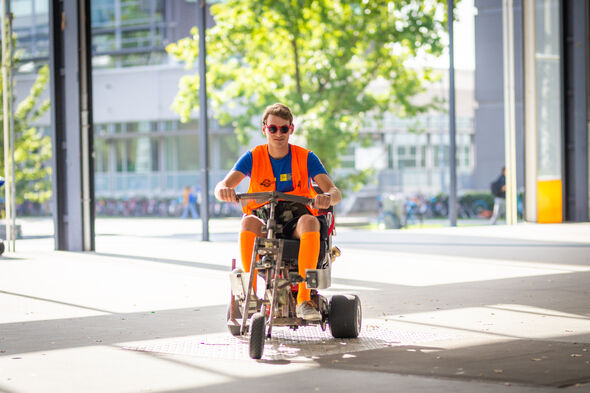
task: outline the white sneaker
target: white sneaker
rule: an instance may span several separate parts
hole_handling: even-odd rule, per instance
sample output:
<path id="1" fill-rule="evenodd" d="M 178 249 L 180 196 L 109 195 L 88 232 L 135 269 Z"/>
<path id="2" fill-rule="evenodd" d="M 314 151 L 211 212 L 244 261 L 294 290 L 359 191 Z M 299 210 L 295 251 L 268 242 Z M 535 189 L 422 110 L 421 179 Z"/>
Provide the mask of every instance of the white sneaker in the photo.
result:
<path id="1" fill-rule="evenodd" d="M 310 302 L 306 301 L 296 307 L 296 313 L 297 317 L 301 318 L 308 321 L 318 321 L 322 319 L 320 312 L 314 308 Z"/>

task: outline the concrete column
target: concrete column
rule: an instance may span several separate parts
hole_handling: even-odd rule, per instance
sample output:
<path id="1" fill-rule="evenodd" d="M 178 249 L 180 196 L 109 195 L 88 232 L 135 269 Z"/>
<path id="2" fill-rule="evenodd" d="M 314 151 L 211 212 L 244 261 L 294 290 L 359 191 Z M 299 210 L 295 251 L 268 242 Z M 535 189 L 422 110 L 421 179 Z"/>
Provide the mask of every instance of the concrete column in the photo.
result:
<path id="1" fill-rule="evenodd" d="M 91 57 L 91 41 L 90 0 L 57 0 L 50 2 L 50 47 L 53 155 L 53 187 L 55 234 L 55 246 L 57 250 L 80 251 L 94 251 L 94 169 L 92 153 L 93 134 L 92 130 Z"/>

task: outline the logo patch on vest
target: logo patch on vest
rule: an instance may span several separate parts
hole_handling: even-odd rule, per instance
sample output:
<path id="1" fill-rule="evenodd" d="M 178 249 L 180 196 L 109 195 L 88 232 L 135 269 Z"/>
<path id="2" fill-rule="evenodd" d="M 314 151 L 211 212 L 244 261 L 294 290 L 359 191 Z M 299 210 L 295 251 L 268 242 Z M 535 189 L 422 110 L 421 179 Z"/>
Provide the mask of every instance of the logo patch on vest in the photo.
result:
<path id="1" fill-rule="evenodd" d="M 292 176 L 289 172 L 289 174 L 281 174 L 280 177 L 280 181 L 283 182 L 292 180 Z"/>
<path id="2" fill-rule="evenodd" d="M 260 184 L 261 186 L 266 187 L 270 187 L 272 183 L 271 180 L 267 179 L 264 179 Z"/>

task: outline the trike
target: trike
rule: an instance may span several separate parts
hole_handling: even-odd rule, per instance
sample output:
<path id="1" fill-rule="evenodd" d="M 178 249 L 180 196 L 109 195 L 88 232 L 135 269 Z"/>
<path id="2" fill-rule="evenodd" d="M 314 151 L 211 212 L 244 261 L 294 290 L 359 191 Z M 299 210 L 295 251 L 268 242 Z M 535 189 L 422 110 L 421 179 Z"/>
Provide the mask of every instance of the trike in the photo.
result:
<path id="1" fill-rule="evenodd" d="M 231 299 L 227 313 L 227 327 L 233 336 L 245 336 L 249 334 L 249 356 L 254 359 L 260 359 L 263 354 L 265 338 L 271 338 L 273 326 L 285 326 L 295 330 L 302 326 L 319 325 L 324 332 L 328 325 L 334 338 L 357 338 L 361 329 L 362 317 L 361 303 L 357 295 L 334 295 L 329 298 L 320 295 L 316 290 L 331 287 L 331 265 L 335 258 L 340 255 L 340 250 L 332 245 L 334 217 L 332 208 L 320 213 L 318 217 L 322 226 L 320 233 L 320 254 L 316 269 L 307 269 L 305 280 L 299 275 L 297 264 L 299 240 L 285 238 L 275 216 L 278 203 L 288 202 L 311 206 L 314 199 L 273 191 L 255 193 L 238 194 L 237 199 L 245 203 L 249 200 L 254 200 L 258 203 L 267 203 L 268 214 L 263 231 L 264 237 L 256 237 L 249 272 L 255 272 L 264 279 L 264 295 L 259 297 L 254 289 L 253 283 L 254 275 L 235 267 L 234 259 L 230 275 Z M 321 314 L 321 320 L 310 321 L 296 316 L 296 301 L 299 282 L 304 282 L 311 291 L 311 301 Z"/>

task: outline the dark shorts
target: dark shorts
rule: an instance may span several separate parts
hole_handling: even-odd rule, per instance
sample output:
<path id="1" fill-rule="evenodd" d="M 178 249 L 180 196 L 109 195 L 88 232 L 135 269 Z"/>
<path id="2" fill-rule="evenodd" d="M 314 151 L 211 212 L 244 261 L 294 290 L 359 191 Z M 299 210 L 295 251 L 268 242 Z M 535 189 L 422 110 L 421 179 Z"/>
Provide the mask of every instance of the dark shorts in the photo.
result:
<path id="1" fill-rule="evenodd" d="M 311 214 L 307 208 L 300 204 L 284 201 L 280 201 L 276 208 L 275 215 L 278 229 L 277 234 L 277 238 L 293 238 L 297 223 L 300 217 L 307 214 Z M 268 205 L 266 205 L 253 211 L 252 214 L 266 222 L 270 211 Z M 316 216 L 320 223 L 320 238 L 323 239 L 327 238 L 328 234 L 328 227 L 327 222 L 324 216 Z"/>

